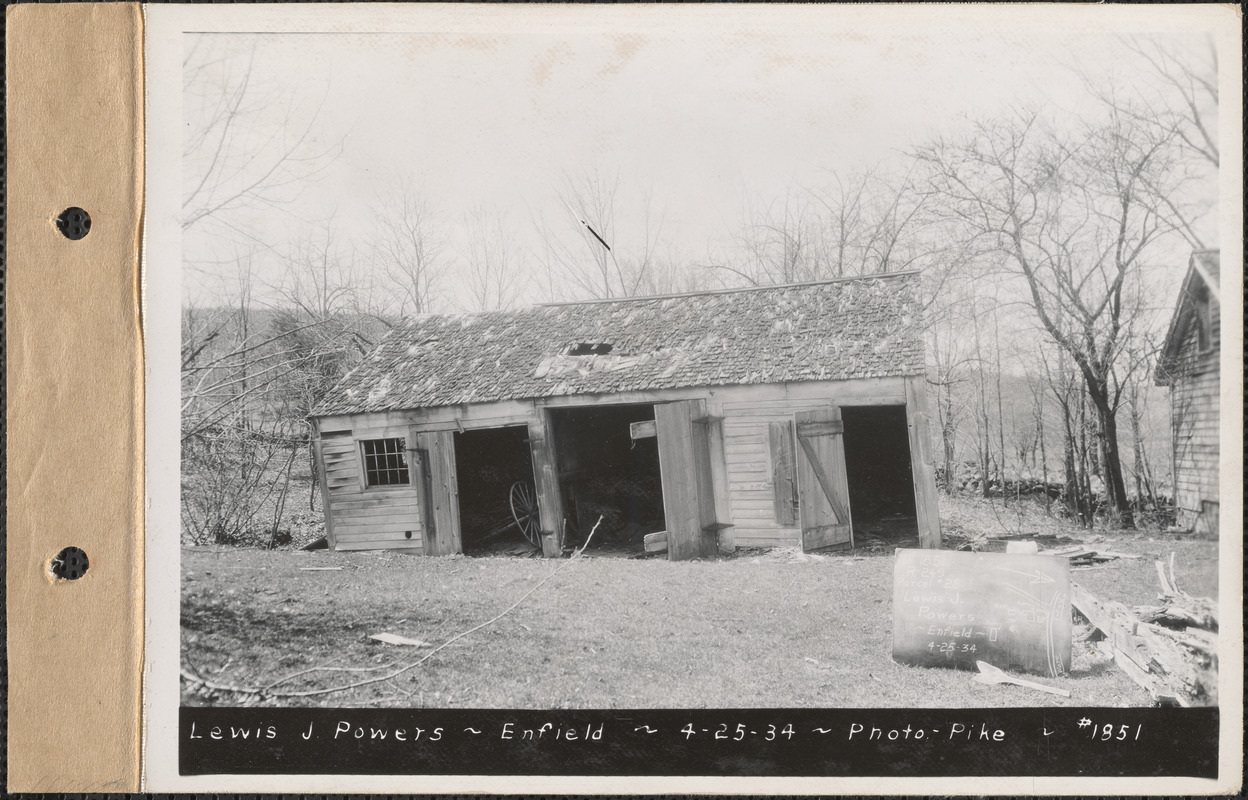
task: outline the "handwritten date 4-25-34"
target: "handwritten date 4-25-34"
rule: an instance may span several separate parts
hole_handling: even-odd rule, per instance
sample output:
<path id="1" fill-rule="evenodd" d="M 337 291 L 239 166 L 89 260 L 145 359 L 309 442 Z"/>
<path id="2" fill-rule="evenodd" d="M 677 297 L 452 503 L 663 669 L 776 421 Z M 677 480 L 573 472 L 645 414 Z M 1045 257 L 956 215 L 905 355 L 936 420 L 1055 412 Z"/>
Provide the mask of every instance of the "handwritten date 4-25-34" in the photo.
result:
<path id="1" fill-rule="evenodd" d="M 773 741 L 779 738 L 790 739 L 796 734 L 792 724 L 788 724 L 778 729 L 776 725 L 758 726 L 754 730 L 743 723 L 737 724 L 735 728 L 730 728 L 727 723 L 721 723 L 718 727 L 706 728 L 697 728 L 691 723 L 681 729 L 687 740 L 698 734 L 711 734 L 715 740 L 728 740 L 741 741 L 749 737 L 759 737 L 766 741 Z"/>

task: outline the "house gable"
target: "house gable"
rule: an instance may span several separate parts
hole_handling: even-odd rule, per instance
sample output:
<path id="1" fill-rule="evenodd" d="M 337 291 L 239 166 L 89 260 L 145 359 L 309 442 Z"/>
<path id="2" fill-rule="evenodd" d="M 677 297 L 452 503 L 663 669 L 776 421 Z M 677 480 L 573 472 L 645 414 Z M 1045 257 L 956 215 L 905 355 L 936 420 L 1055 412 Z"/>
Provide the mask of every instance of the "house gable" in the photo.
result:
<path id="1" fill-rule="evenodd" d="M 1220 347 L 1219 251 L 1198 251 L 1192 255 L 1162 348 L 1154 378 L 1157 385 L 1172 386 L 1176 380 L 1194 377 L 1217 369 Z"/>

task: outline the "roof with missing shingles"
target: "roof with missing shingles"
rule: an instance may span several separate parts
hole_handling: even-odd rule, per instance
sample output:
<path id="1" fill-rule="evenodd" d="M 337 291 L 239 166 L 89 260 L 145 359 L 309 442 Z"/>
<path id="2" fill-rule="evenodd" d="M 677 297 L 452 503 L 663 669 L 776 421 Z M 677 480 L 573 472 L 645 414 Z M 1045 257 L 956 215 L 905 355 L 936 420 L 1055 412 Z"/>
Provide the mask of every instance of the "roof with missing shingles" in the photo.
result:
<path id="1" fill-rule="evenodd" d="M 924 368 L 918 274 L 911 272 L 764 288 L 538 306 L 522 310 L 452 315 L 422 315 L 392 329 L 372 352 L 326 395 L 313 417 L 560 396 L 684 388 L 919 375 Z"/>

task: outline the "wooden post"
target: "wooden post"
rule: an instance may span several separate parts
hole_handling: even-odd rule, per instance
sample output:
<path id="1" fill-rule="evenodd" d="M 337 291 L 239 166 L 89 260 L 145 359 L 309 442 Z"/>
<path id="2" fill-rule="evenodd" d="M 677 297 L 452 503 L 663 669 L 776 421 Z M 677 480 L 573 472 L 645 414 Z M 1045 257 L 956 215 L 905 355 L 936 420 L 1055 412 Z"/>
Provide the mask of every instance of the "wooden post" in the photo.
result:
<path id="1" fill-rule="evenodd" d="M 906 412 L 916 512 L 920 546 L 924 548 L 939 548 L 941 541 L 937 491 L 932 456 L 931 443 L 926 406 L 926 382 L 924 374 L 906 378 Z"/>
<path id="2" fill-rule="evenodd" d="M 322 499 L 326 539 L 330 550 L 336 549 L 336 540 L 334 534 L 332 515 L 331 500 L 329 490 L 325 460 L 323 456 L 319 420 L 312 419 L 314 454 L 318 475 L 319 488 L 322 494 Z"/>
<path id="3" fill-rule="evenodd" d="M 563 505 L 560 491 L 556 451 L 547 410 L 536 407 L 528 425 L 528 433 L 539 512 L 539 520 L 541 528 L 543 556 L 550 559 L 562 556 L 563 540 Z"/>
<path id="4" fill-rule="evenodd" d="M 434 548 L 436 543 L 433 539 L 436 526 L 434 506 L 434 494 L 431 473 L 431 459 L 428 451 L 420 446 L 420 441 L 415 437 L 409 436 L 406 450 L 412 485 L 416 488 L 418 501 L 418 517 L 421 543 L 420 550 L 422 555 L 435 555 Z"/>
<path id="5" fill-rule="evenodd" d="M 707 424 L 709 463 L 714 509 L 713 518 L 717 523 L 717 546 L 721 553 L 735 553 L 735 538 L 730 505 L 722 413 L 722 408 L 712 407 L 711 412 L 714 416 L 709 419 Z"/>

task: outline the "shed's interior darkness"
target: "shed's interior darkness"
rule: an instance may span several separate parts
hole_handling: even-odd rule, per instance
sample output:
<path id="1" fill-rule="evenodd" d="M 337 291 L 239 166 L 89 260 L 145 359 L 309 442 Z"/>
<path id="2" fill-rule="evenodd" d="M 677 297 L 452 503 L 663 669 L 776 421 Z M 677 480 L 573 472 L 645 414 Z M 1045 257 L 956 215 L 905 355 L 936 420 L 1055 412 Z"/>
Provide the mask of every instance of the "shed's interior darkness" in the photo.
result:
<path id="1" fill-rule="evenodd" d="M 842 407 L 846 466 L 852 518 L 856 545 L 870 544 L 875 537 L 895 544 L 918 535 L 917 522 L 905 406 L 863 406 L 859 407 Z"/>
<path id="2" fill-rule="evenodd" d="M 622 549 L 642 553 L 644 534 L 665 530 L 662 489 L 656 437 L 632 439 L 629 431 L 631 423 L 655 420 L 653 405 L 626 405 L 552 410 L 551 417 L 565 516 L 568 523 L 564 546 L 583 543 L 600 515 L 604 519 L 592 539 L 590 549 Z"/>
<path id="3" fill-rule="evenodd" d="M 512 486 L 520 481 L 533 491 L 533 470 L 526 426 L 508 427 L 466 431 L 454 435 L 462 544 L 464 553 L 503 552 L 514 549 L 526 549 L 528 544 L 514 523 L 509 497 Z"/>

